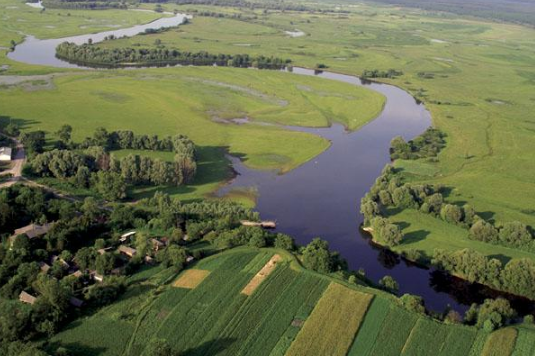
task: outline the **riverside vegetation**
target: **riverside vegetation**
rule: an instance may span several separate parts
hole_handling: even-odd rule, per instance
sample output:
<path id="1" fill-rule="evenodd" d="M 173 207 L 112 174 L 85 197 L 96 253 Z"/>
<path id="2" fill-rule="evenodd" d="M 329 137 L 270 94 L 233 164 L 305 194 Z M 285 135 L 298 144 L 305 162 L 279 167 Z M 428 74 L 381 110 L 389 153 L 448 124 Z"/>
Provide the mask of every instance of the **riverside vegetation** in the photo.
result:
<path id="1" fill-rule="evenodd" d="M 515 313 L 502 298 L 471 308 L 462 322 L 476 326 L 446 325 L 426 316 L 422 299 L 409 295 L 398 298 L 374 288 L 359 273 L 346 272 L 344 261 L 320 239 L 296 250 L 291 237 L 240 227 L 236 218 L 259 219 L 255 214 L 235 204 L 220 202 L 190 202 L 207 196 L 229 177 L 224 150 L 241 156 L 250 167 L 289 171 L 328 148 L 326 140 L 274 126 L 228 124 L 236 117 L 251 116 L 253 122 L 316 126 L 339 122 L 355 130 L 379 113 L 383 100 L 379 95 L 347 85 L 310 78 L 288 78 L 279 72 L 263 73 L 230 68 L 196 68 L 78 73 L 16 63 L 2 56 L 0 64 L 7 74 L 65 73 L 44 78 L 49 86 L 6 84 L 1 86 L 2 123 L 18 122 L 24 143 L 34 152 L 29 167 L 45 181 L 72 193 L 77 174 L 71 168 L 82 160 L 90 164 L 85 196 L 120 198 L 124 196 L 102 193 L 116 181 L 127 179 L 131 196 L 138 198 L 170 183 L 165 189 L 183 202 L 160 194 L 135 206 L 117 204 L 111 213 L 90 197 L 78 204 L 58 199 L 37 189 L 17 186 L 1 190 L 2 237 L 26 223 L 56 221 L 52 231 L 39 242 L 16 236 L 12 250 L 3 238 L 1 296 L 8 317 L 0 318 L 3 353 L 10 355 L 57 353 L 121 355 L 164 352 L 175 353 L 281 354 L 303 351 L 308 343 L 349 355 L 421 354 L 526 355 L 534 353 L 532 317 L 523 324 L 492 330 L 507 325 Z M 294 65 L 326 68 L 350 74 L 363 74 L 403 87 L 428 105 L 437 129 L 413 141 L 397 140 L 391 149 L 395 167 L 387 169 L 361 207 L 379 240 L 412 259 L 426 261 L 465 278 L 529 297 L 533 296 L 533 210 L 532 127 L 533 30 L 522 26 L 461 18 L 447 14 L 361 4 L 272 4 L 209 1 L 202 4 L 164 4 L 162 10 L 219 12 L 222 16 L 200 17 L 184 28 L 103 42 L 98 47 L 107 53 L 124 48 L 148 51 L 167 50 L 219 53 L 291 59 Z M 11 0 L 2 0 L 0 34 L 4 53 L 23 38 L 20 30 L 46 37 L 88 32 L 87 23 L 95 30 L 153 19 L 156 15 L 142 12 L 52 10 L 40 11 Z M 194 158 L 186 166 L 197 167 L 193 183 L 141 176 L 140 165 L 178 170 L 173 151 L 143 144 L 114 148 L 103 144 L 95 155 L 84 136 L 100 127 L 96 134 L 131 130 L 148 136 L 181 132 L 195 141 Z M 171 287 L 190 253 L 198 259 L 221 249 L 231 249 L 198 262 L 194 267 L 211 272 L 194 290 Z M 141 266 L 141 257 L 130 259 L 118 256 L 119 234 L 133 228 L 144 230 L 129 244 L 161 263 L 153 267 Z M 248 299 L 239 291 L 276 252 L 286 259 Z M 88 271 L 94 268 L 108 277 L 104 283 L 79 284 L 67 275 L 63 262 Z M 341 330 L 332 327 L 347 310 L 344 300 L 354 300 L 358 305 L 352 327 Z M 155 253 L 146 241 L 148 236 L 169 237 L 170 245 Z M 14 301 L 20 290 L 39 295 L 32 307 Z M 61 138 L 65 122 L 73 126 L 73 141 L 88 143 L 72 145 Z M 71 295 L 87 302 L 88 312 L 67 305 Z M 462 319 L 454 312 L 438 316 L 450 325 Z M 38 263 L 55 257 L 51 270 L 41 273 Z M 97 158 L 111 161 L 114 155 L 115 170 L 102 169 Z M 285 33 L 298 27 L 305 35 L 289 39 Z M 322 318 L 332 301 L 338 301 L 336 312 Z M 395 282 L 385 277 L 382 288 L 395 291 Z M 55 151 L 50 137 L 60 138 Z M 99 181 L 99 175 L 117 178 Z M 102 255 L 94 251 L 112 247 Z M 318 330 L 332 330 L 316 336 Z"/>

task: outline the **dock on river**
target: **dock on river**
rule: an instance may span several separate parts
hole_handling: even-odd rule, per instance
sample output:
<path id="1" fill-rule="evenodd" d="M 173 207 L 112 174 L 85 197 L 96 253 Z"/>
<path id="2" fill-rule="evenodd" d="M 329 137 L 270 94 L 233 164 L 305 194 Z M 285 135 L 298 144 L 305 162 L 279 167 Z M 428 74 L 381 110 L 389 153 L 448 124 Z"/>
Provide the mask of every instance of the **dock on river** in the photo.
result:
<path id="1" fill-rule="evenodd" d="M 247 226 L 260 227 L 266 229 L 275 229 L 276 227 L 276 222 L 274 221 L 262 221 L 258 222 L 245 220 L 240 221 L 240 222 L 243 226 Z"/>

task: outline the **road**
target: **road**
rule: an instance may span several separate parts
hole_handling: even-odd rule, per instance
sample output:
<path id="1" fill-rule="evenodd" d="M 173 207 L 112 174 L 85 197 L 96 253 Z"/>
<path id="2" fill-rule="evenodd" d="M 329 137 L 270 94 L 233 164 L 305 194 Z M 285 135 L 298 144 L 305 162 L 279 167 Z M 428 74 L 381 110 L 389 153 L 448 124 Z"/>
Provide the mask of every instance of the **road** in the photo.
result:
<path id="1" fill-rule="evenodd" d="M 26 161 L 26 157 L 24 148 L 21 142 L 14 138 L 0 133 L 1 136 L 7 137 L 15 142 L 16 145 L 15 154 L 12 161 L 12 167 L 8 170 L 1 172 L 0 176 L 11 174 L 11 178 L 4 182 L 0 183 L 0 188 L 8 187 L 18 182 L 22 179 L 22 170 L 24 165 Z"/>

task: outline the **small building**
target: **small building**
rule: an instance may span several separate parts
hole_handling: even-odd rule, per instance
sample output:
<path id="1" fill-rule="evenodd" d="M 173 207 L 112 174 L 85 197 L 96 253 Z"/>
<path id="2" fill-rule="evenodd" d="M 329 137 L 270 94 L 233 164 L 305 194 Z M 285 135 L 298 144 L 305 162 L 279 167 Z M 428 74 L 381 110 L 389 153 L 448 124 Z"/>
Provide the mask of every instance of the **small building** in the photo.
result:
<path id="1" fill-rule="evenodd" d="M 136 234 L 136 231 L 131 231 L 126 233 L 120 236 L 122 237 L 118 240 L 122 243 L 123 243 L 127 241 L 133 236 Z"/>
<path id="2" fill-rule="evenodd" d="M 82 271 L 78 270 L 74 272 L 69 275 L 70 276 L 76 277 L 77 278 L 81 278 L 83 275 Z"/>
<path id="3" fill-rule="evenodd" d="M 159 251 L 160 249 L 165 247 L 165 243 L 155 238 L 150 239 L 150 241 L 152 244 L 152 246 L 155 252 Z"/>
<path id="4" fill-rule="evenodd" d="M 99 283 L 103 282 L 104 276 L 100 275 L 97 271 L 90 271 L 90 274 L 89 274 L 91 278 L 92 279 L 96 282 L 100 282 Z"/>
<path id="5" fill-rule="evenodd" d="M 69 303 L 73 306 L 79 308 L 83 306 L 84 302 L 81 300 L 75 297 L 71 297 L 69 300 Z"/>
<path id="6" fill-rule="evenodd" d="M 53 227 L 53 223 L 47 223 L 43 225 L 33 224 L 31 224 L 26 226 L 15 230 L 14 236 L 22 235 L 26 235 L 29 239 L 33 239 L 40 236 L 44 235 L 49 232 L 49 230 Z"/>
<path id="7" fill-rule="evenodd" d="M 118 250 L 120 253 L 125 255 L 131 258 L 135 256 L 137 252 L 137 250 L 133 248 L 126 246 L 122 245 L 120 246 L 119 246 Z"/>
<path id="8" fill-rule="evenodd" d="M 53 255 L 51 259 L 51 262 L 54 263 L 58 262 L 64 270 L 68 270 L 70 267 L 69 263 L 68 263 L 64 260 L 58 256 L 57 255 Z"/>
<path id="9" fill-rule="evenodd" d="M 109 247 L 105 248 L 99 249 L 96 251 L 101 255 L 102 255 L 111 250 L 112 248 L 113 247 Z"/>
<path id="10" fill-rule="evenodd" d="M 50 270 L 51 266 L 48 264 L 44 262 L 40 262 L 39 264 L 40 268 L 41 271 L 45 273 L 46 273 Z"/>
<path id="11" fill-rule="evenodd" d="M 188 264 L 194 261 L 195 259 L 195 257 L 191 256 L 187 256 L 186 260 L 186 264 L 187 262 Z"/>
<path id="12" fill-rule="evenodd" d="M 19 301 L 32 305 L 34 304 L 37 298 L 28 293 L 24 291 L 22 291 L 19 295 Z"/>
<path id="13" fill-rule="evenodd" d="M 0 147 L 0 161 L 11 161 L 12 157 L 12 149 L 9 147 Z"/>
<path id="14" fill-rule="evenodd" d="M 144 262 L 149 265 L 153 265 L 155 262 L 153 258 L 151 256 L 147 255 L 144 258 Z"/>

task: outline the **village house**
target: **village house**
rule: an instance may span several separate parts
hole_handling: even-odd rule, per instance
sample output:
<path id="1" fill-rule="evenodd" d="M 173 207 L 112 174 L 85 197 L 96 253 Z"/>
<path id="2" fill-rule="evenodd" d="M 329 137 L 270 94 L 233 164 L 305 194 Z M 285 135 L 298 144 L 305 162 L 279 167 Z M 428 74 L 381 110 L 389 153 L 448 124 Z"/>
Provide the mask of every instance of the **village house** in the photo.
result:
<path id="1" fill-rule="evenodd" d="M 136 234 L 136 231 L 133 231 L 123 234 L 119 240 L 122 244 L 123 243 L 127 241 L 133 236 Z"/>
<path id="2" fill-rule="evenodd" d="M 133 248 L 126 246 L 122 245 L 120 246 L 119 246 L 118 250 L 120 253 L 125 255 L 131 258 L 135 256 L 137 252 L 137 250 Z"/>
<path id="3" fill-rule="evenodd" d="M 104 276 L 100 275 L 98 272 L 93 270 L 94 271 L 90 271 L 90 278 L 94 280 L 95 282 L 99 282 L 99 283 L 103 282 Z"/>
<path id="4" fill-rule="evenodd" d="M 44 262 L 40 262 L 39 267 L 40 265 L 40 270 L 45 273 L 47 273 L 51 267 L 50 265 Z"/>
<path id="5" fill-rule="evenodd" d="M 69 269 L 70 267 L 69 263 L 68 263 L 64 260 L 58 256 L 57 255 L 53 255 L 51 259 L 52 264 L 56 262 L 58 262 L 62 267 L 65 270 Z"/>
<path id="6" fill-rule="evenodd" d="M 0 161 L 11 161 L 12 155 L 12 149 L 9 147 L 0 147 Z"/>
<path id="7" fill-rule="evenodd" d="M 74 272 L 69 275 L 70 276 L 72 276 L 78 278 L 82 277 L 83 275 L 82 271 L 78 270 Z"/>
<path id="8" fill-rule="evenodd" d="M 17 236 L 22 235 L 26 235 L 29 239 L 33 239 L 45 235 L 52 227 L 54 223 L 48 223 L 43 225 L 33 224 L 28 225 L 22 228 L 16 229 L 14 233 L 9 239 L 12 243 Z"/>
<path id="9" fill-rule="evenodd" d="M 22 291 L 19 295 L 19 301 L 32 305 L 34 304 L 37 298 L 28 293 L 24 291 Z"/>
<path id="10" fill-rule="evenodd" d="M 113 247 L 109 247 L 105 248 L 99 249 L 96 251 L 101 255 L 102 255 L 111 250 L 112 248 Z"/>
<path id="11" fill-rule="evenodd" d="M 78 298 L 72 297 L 69 299 L 69 303 L 73 306 L 79 308 L 83 306 L 84 302 Z"/>
<path id="12" fill-rule="evenodd" d="M 151 244 L 152 242 L 153 250 L 156 251 L 156 252 L 160 250 L 160 249 L 165 247 L 165 243 L 155 238 L 150 239 L 150 240 Z"/>

